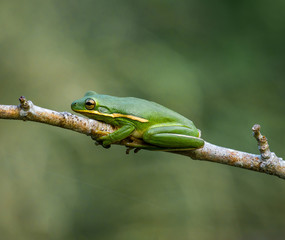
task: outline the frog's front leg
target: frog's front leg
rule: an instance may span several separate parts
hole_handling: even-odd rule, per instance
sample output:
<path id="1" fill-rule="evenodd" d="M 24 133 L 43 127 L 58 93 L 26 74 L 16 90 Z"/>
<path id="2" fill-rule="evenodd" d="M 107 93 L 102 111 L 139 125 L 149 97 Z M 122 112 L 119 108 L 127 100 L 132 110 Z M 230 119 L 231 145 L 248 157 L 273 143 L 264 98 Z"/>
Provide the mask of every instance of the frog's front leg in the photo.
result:
<path id="1" fill-rule="evenodd" d="M 130 135 L 135 129 L 134 125 L 128 124 L 126 125 L 125 125 L 120 128 L 112 133 L 109 134 L 105 136 L 99 138 L 95 140 L 100 143 L 103 147 L 108 148 L 112 143 L 120 141 L 124 139 Z"/>
<path id="2" fill-rule="evenodd" d="M 142 139 L 146 142 L 159 147 L 169 149 L 193 149 L 201 147 L 204 145 L 204 139 L 199 138 L 200 134 L 198 130 L 190 128 L 183 126 L 175 126 L 172 125 L 168 126 L 157 126 L 152 127 L 145 132 Z"/>

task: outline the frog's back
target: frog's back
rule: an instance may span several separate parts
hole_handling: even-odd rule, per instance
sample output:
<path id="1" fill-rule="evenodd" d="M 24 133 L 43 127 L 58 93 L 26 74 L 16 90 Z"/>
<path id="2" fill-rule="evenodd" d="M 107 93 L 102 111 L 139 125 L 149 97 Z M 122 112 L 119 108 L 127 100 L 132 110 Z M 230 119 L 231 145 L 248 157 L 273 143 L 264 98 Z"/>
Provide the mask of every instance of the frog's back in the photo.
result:
<path id="1" fill-rule="evenodd" d="M 118 112 L 126 115 L 130 115 L 140 117 L 149 120 L 150 123 L 154 123 L 156 124 L 168 122 L 171 123 L 171 122 L 176 123 L 187 126 L 192 126 L 193 122 L 185 117 L 174 111 L 154 102 L 138 98 L 130 97 L 114 97 L 114 99 L 110 99 L 112 103 L 108 106 L 112 106 L 110 110 L 114 113 Z"/>

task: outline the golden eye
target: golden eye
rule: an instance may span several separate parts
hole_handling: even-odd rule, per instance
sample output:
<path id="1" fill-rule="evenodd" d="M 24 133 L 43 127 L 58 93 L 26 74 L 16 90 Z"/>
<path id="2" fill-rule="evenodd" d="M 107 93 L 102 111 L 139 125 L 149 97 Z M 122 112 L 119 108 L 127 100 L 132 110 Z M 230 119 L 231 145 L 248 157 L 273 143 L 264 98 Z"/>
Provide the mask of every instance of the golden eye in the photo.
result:
<path id="1" fill-rule="evenodd" d="M 89 110 L 93 110 L 95 108 L 96 104 L 96 103 L 93 99 L 89 98 L 87 100 L 86 98 L 85 104 L 85 108 Z"/>

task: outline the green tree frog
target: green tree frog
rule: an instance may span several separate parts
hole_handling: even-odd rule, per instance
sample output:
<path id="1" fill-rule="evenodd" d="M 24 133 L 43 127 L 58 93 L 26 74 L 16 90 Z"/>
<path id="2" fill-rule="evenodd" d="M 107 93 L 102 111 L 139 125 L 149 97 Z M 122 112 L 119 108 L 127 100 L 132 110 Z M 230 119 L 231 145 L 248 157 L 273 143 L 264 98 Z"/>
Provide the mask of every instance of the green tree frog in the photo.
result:
<path id="1" fill-rule="evenodd" d="M 72 110 L 93 119 L 100 121 L 119 127 L 117 131 L 101 137 L 95 140 L 105 147 L 109 147 L 113 143 L 117 142 L 131 136 L 141 139 L 148 145 L 150 150 L 172 150 L 180 151 L 199 148 L 204 145 L 204 140 L 200 138 L 200 132 L 195 126 L 192 121 L 177 113 L 165 107 L 154 102 L 132 97 L 118 97 L 98 94 L 93 91 L 88 91 L 83 98 L 74 101 L 71 105 Z"/>

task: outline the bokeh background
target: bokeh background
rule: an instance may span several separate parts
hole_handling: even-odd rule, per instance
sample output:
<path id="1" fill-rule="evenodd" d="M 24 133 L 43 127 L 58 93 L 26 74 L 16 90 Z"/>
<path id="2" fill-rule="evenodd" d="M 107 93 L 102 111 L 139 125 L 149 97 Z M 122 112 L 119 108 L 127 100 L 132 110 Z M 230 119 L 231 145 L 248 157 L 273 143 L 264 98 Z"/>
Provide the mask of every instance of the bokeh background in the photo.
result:
<path id="1" fill-rule="evenodd" d="M 0 0 L 0 104 L 18 104 L 18 97 L 24 95 L 37 105 L 59 111 L 70 111 L 70 103 L 89 90 L 116 96 L 135 96 L 158 102 L 190 118 L 202 132 L 203 139 L 215 144 L 258 154 L 256 143 L 251 134 L 251 128 L 256 122 L 262 125 L 262 133 L 269 138 L 271 149 L 279 156 L 285 156 L 284 139 L 285 63 L 285 2 L 281 0 L 273 1 L 252 1 L 168 0 L 72 1 Z M 142 151 L 137 154 L 125 155 L 124 147 L 114 146 L 108 150 L 95 146 L 89 137 L 74 132 L 37 123 L 7 120 L 0 120 L 0 237 L 5 240 L 46 239 L 154 240 L 191 239 L 284 239 L 285 229 L 285 181 L 276 177 L 213 163 L 192 160 L 186 157 L 166 153 Z"/>

